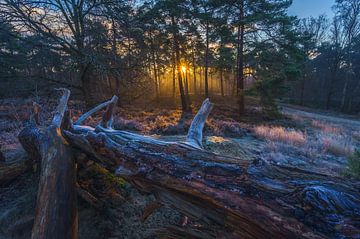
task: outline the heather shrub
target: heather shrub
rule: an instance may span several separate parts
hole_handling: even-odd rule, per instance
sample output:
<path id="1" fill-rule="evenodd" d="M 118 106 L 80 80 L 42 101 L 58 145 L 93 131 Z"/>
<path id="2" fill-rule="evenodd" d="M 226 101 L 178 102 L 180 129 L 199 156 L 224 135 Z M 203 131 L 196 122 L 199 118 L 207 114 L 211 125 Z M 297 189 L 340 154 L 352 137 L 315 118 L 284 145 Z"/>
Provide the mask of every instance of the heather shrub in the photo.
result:
<path id="1" fill-rule="evenodd" d="M 120 117 L 116 117 L 114 121 L 114 128 L 119 129 L 129 130 L 142 131 L 144 127 L 143 126 L 143 125 L 133 120 L 128 120 Z"/>
<path id="2" fill-rule="evenodd" d="M 212 133 L 216 135 L 225 136 L 233 136 L 238 137 L 244 135 L 245 131 L 243 126 L 239 123 L 233 120 L 229 119 L 225 120 L 219 119 L 213 119 L 209 120 L 207 125 Z"/>

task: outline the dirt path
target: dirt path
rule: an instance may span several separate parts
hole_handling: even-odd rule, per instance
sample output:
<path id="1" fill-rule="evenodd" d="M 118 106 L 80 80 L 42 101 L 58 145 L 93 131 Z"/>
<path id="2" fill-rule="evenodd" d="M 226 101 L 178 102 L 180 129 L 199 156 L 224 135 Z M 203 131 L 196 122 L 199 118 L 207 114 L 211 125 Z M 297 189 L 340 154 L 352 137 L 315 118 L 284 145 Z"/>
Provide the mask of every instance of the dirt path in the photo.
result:
<path id="1" fill-rule="evenodd" d="M 286 115 L 291 116 L 297 115 L 298 116 L 310 119 L 314 119 L 326 121 L 331 123 L 336 124 L 350 128 L 359 130 L 360 128 L 360 119 L 353 118 L 352 116 L 343 115 L 339 114 L 339 116 L 335 116 L 334 113 L 316 112 L 315 110 L 304 108 L 299 109 L 299 108 L 295 106 L 285 105 L 281 105 L 281 112 Z"/>

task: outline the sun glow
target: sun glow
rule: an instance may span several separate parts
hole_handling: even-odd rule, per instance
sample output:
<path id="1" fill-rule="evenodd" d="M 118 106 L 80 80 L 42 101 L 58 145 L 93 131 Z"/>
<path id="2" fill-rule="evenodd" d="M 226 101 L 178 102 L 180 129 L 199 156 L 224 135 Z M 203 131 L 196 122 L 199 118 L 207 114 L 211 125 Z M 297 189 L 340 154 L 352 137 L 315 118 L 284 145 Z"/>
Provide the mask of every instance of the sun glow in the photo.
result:
<path id="1" fill-rule="evenodd" d="M 186 66 L 184 65 L 181 66 L 181 71 L 185 74 L 187 70 Z"/>

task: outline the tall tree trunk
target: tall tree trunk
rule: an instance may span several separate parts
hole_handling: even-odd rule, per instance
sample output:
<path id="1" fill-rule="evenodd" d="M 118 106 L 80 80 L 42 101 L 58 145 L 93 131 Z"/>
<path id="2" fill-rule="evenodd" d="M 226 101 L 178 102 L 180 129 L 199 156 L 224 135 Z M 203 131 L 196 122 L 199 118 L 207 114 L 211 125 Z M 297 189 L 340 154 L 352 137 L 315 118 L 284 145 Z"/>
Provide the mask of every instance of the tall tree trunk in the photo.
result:
<path id="1" fill-rule="evenodd" d="M 188 79 L 188 75 L 187 71 L 184 72 L 185 86 L 185 92 L 187 98 L 189 94 L 189 88 Z"/>
<path id="2" fill-rule="evenodd" d="M 206 23 L 206 42 L 205 59 L 205 73 L 204 71 L 205 77 L 205 97 L 208 98 L 209 98 L 209 94 L 208 77 L 208 66 L 209 48 L 209 23 Z"/>
<path id="3" fill-rule="evenodd" d="M 160 97 L 161 95 L 161 81 L 162 83 L 161 72 L 160 67 L 157 67 L 158 72 L 157 76 L 158 74 L 158 93 Z"/>
<path id="4" fill-rule="evenodd" d="M 174 51 L 172 53 L 172 61 L 173 59 L 172 68 L 172 94 L 173 98 L 175 98 L 176 84 L 176 61 Z"/>
<path id="5" fill-rule="evenodd" d="M 223 68 L 220 68 L 220 84 L 221 92 L 221 96 L 224 97 L 224 91 L 223 76 Z"/>
<path id="6" fill-rule="evenodd" d="M 202 84 L 203 80 L 203 76 L 202 72 L 203 72 L 202 68 L 200 65 L 199 72 L 199 81 L 200 95 L 204 94 L 202 93 L 203 91 L 203 85 Z"/>
<path id="7" fill-rule="evenodd" d="M 244 97 L 244 77 L 243 73 L 244 61 L 244 57 L 243 53 L 244 49 L 244 22 L 243 24 L 244 16 L 244 1 L 242 0 L 240 4 L 240 9 L 239 22 L 237 36 L 237 75 L 236 73 L 237 90 L 239 115 L 243 115 L 245 106 Z"/>
<path id="8" fill-rule="evenodd" d="M 181 98 L 182 110 L 184 111 L 188 111 L 190 110 L 185 94 L 184 89 L 181 72 L 180 59 L 180 51 L 178 38 L 177 33 L 177 24 L 174 16 L 171 16 L 172 25 L 173 29 L 173 40 L 176 62 L 177 68 L 177 72 L 179 88 Z"/>
<path id="9" fill-rule="evenodd" d="M 154 75 L 154 80 L 156 96 L 156 100 L 158 103 L 159 99 L 158 82 L 158 75 L 156 63 L 156 57 L 155 48 L 152 36 L 150 31 L 151 48 L 152 63 Z"/>
<path id="10" fill-rule="evenodd" d="M 333 92 L 333 89 L 334 83 L 336 79 L 339 67 L 339 65 L 340 59 L 339 54 L 337 50 L 337 55 L 333 64 L 330 68 L 330 75 L 331 73 L 329 85 L 326 98 L 326 109 L 330 109 L 332 96 Z"/>
<path id="11" fill-rule="evenodd" d="M 233 96 L 235 96 L 237 88 L 237 84 L 236 73 L 236 69 L 232 68 L 231 73 L 233 77 L 232 85 L 231 94 Z"/>
<path id="12" fill-rule="evenodd" d="M 193 74 L 194 90 L 194 95 L 197 95 L 197 86 L 196 71 L 195 56 L 195 52 L 193 49 Z"/>
<path id="13" fill-rule="evenodd" d="M 337 76 L 333 75 L 330 78 L 330 82 L 329 82 L 330 84 L 327 92 L 326 101 L 326 108 L 327 110 L 330 109 L 331 102 L 333 91 L 333 86 L 334 78 Z"/>
<path id="14" fill-rule="evenodd" d="M 185 84 L 186 98 L 189 105 L 191 104 L 190 97 L 189 92 L 190 94 L 190 81 L 189 72 L 188 70 L 184 72 L 185 76 Z"/>
<path id="15" fill-rule="evenodd" d="M 157 62 L 156 64 L 157 66 L 157 84 L 158 90 L 157 88 L 158 96 L 159 98 L 161 94 L 161 69 L 160 69 L 158 61 L 159 61 L 159 56 L 157 51 L 155 51 L 155 54 Z"/>
<path id="16" fill-rule="evenodd" d="M 349 82 L 349 77 L 347 72 L 345 78 L 345 83 L 343 88 L 342 90 L 341 105 L 340 107 L 342 112 L 345 112 L 346 110 L 346 104 L 348 88 Z"/>
<path id="17" fill-rule="evenodd" d="M 156 96 L 156 101 L 159 101 L 158 83 L 158 78 L 156 65 L 156 61 L 153 57 L 153 65 L 154 79 L 155 88 Z M 153 55 L 154 58 L 155 56 Z"/>
<path id="18" fill-rule="evenodd" d="M 80 63 L 80 79 L 82 86 L 82 91 L 87 108 L 90 108 L 97 103 L 97 97 L 92 94 L 93 90 L 93 86 L 91 80 L 92 77 L 94 77 L 93 74 L 94 74 L 93 70 L 93 66 L 89 63 L 85 64 L 84 63 Z"/>
<path id="19" fill-rule="evenodd" d="M 117 50 L 116 46 L 117 42 L 116 41 L 117 37 L 117 33 L 115 25 L 115 22 L 113 17 L 111 17 L 112 26 L 112 30 L 113 34 L 111 41 L 112 39 L 112 44 L 111 49 L 112 47 L 112 53 L 114 58 L 114 62 L 116 62 L 117 58 Z"/>

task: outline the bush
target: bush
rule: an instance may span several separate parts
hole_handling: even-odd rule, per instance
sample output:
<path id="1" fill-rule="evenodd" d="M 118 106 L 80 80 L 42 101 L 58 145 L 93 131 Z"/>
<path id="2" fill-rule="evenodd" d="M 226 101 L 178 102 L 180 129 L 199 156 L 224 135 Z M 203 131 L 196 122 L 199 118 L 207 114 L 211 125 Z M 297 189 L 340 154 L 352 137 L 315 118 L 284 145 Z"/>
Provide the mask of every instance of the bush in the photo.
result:
<path id="1" fill-rule="evenodd" d="M 349 169 L 351 174 L 356 177 L 360 179 L 360 149 L 357 149 L 351 157 L 349 157 L 348 162 Z"/>

